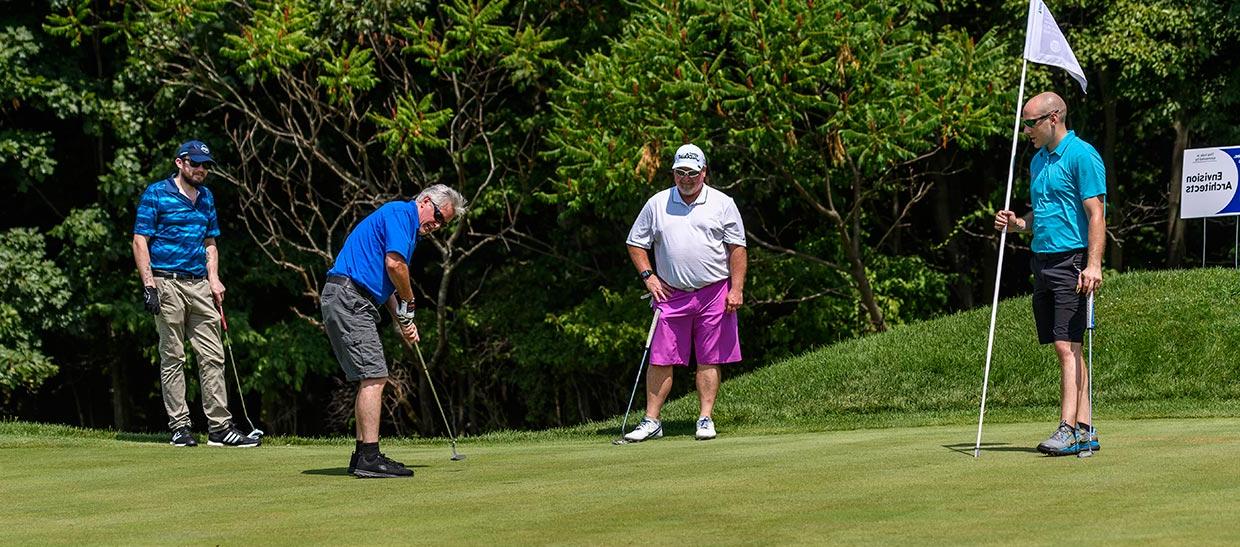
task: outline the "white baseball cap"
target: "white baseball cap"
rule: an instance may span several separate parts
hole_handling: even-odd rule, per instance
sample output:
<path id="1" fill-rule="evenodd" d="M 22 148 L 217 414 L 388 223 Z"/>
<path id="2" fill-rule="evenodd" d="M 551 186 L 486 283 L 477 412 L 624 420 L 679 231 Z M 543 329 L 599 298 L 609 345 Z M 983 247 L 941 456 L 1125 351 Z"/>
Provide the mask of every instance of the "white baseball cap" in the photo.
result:
<path id="1" fill-rule="evenodd" d="M 697 146 L 693 144 L 686 144 L 679 147 L 676 152 L 674 158 L 673 169 L 685 167 L 700 171 L 706 166 L 706 156 L 702 150 Z"/>

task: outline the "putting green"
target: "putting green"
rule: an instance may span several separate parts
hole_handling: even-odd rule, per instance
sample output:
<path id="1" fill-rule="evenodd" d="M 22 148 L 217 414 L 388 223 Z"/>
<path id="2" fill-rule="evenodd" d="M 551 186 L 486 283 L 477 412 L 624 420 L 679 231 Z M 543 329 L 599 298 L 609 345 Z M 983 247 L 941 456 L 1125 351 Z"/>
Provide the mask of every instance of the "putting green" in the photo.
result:
<path id="1" fill-rule="evenodd" d="M 729 436 L 724 423 L 718 440 L 698 443 L 686 436 L 616 447 L 605 437 L 565 441 L 459 444 L 468 460 L 451 463 L 446 445 L 389 443 L 384 451 L 416 468 L 417 476 L 406 480 L 361 480 L 343 475 L 350 447 L 339 445 L 279 446 L 278 438 L 255 450 L 213 448 L 175 449 L 164 444 L 61 436 L 0 435 L 1 500 L 0 544 L 89 543 L 333 543 L 564 543 L 568 544 L 667 543 L 1095 543 L 1168 542 L 1240 543 L 1240 419 L 1118 421 L 1101 424 L 1102 451 L 1091 459 L 1042 457 L 1030 448 L 1050 431 L 1046 424 L 998 424 L 988 427 L 981 459 L 970 457 L 975 430 L 967 426 L 882 429 L 782 435 Z"/>

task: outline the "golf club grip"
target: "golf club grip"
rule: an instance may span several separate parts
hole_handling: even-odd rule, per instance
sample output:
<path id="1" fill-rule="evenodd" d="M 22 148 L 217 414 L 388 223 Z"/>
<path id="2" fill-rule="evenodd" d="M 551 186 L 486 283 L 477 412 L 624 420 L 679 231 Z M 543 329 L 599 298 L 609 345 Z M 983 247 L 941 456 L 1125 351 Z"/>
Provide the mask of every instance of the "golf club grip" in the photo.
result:
<path id="1" fill-rule="evenodd" d="M 1087 328 L 1091 330 L 1095 328 L 1094 298 L 1094 293 L 1090 292 L 1087 297 Z"/>
<path id="2" fill-rule="evenodd" d="M 225 314 L 222 305 L 217 305 L 217 309 L 220 314 L 221 326 L 224 332 L 228 332 L 228 326 Z"/>
<path id="3" fill-rule="evenodd" d="M 660 316 L 661 310 L 656 307 L 653 315 L 652 320 L 645 345 L 647 352 L 651 346 L 654 332 L 658 320 Z"/>

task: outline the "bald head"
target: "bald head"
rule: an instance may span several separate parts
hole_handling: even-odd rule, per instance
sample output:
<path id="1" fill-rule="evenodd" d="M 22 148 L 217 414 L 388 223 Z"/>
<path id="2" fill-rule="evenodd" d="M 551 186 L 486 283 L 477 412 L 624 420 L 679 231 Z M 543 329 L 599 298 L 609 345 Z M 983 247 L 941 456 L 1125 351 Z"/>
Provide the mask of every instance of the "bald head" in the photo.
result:
<path id="1" fill-rule="evenodd" d="M 1067 105 L 1061 97 L 1053 92 L 1044 92 L 1029 100 L 1024 107 L 1024 114 L 1028 117 L 1038 117 L 1054 111 L 1058 112 L 1061 119 L 1066 117 L 1067 109 Z"/>

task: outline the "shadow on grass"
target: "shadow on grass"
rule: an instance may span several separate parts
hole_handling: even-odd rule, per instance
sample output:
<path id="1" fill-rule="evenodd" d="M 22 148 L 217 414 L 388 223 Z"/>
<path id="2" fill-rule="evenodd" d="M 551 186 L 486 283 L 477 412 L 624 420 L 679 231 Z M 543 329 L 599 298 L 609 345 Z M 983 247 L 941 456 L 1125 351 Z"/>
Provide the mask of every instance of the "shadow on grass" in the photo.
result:
<path id="1" fill-rule="evenodd" d="M 1025 446 L 1010 446 L 1009 443 L 982 443 L 980 449 L 984 452 L 1016 452 L 1039 453 L 1036 448 Z M 975 444 L 971 443 L 960 443 L 949 445 L 941 445 L 945 448 L 972 457 Z"/>
<path id="2" fill-rule="evenodd" d="M 348 472 L 347 467 L 331 467 L 333 468 L 311 469 L 302 471 L 301 474 L 306 475 L 335 476 L 351 476 Z M 406 464 L 406 467 L 413 469 L 430 467 L 429 465 L 421 464 Z"/>
<path id="3" fill-rule="evenodd" d="M 169 437 L 165 435 L 148 433 L 116 432 L 115 439 L 120 441 L 164 444 L 169 442 Z"/>

